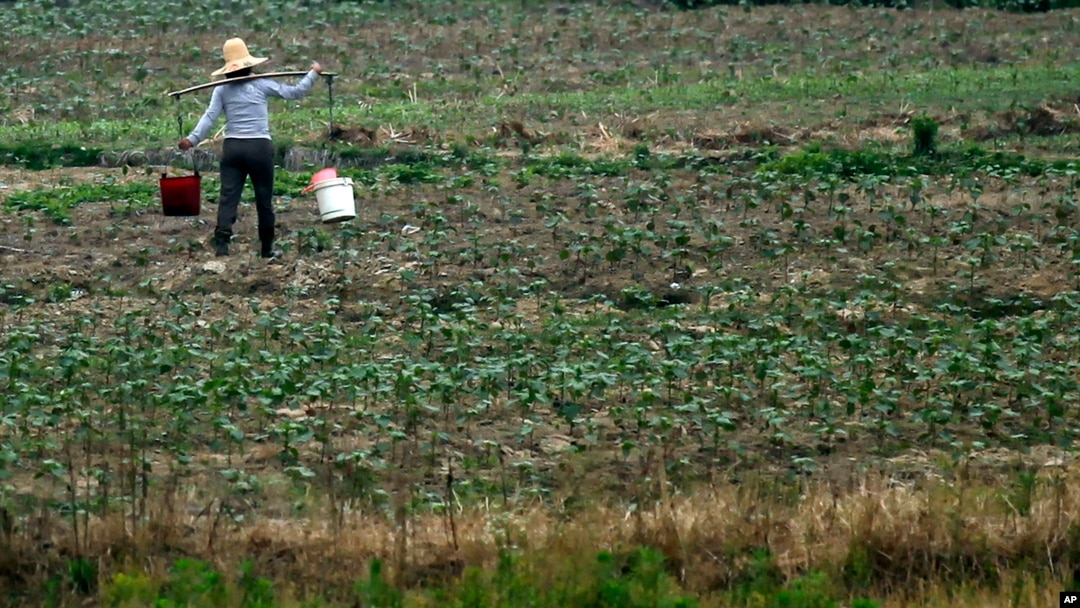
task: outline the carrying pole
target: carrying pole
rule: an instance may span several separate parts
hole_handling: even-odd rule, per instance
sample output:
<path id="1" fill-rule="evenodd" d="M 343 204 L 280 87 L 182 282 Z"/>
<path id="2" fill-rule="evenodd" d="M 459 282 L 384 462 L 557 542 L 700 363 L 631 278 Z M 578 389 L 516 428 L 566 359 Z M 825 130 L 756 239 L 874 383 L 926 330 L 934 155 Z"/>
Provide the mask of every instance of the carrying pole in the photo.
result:
<path id="1" fill-rule="evenodd" d="M 303 76 L 307 74 L 307 71 L 290 71 L 286 72 L 276 72 L 233 78 L 228 78 L 198 85 L 181 90 L 169 92 L 168 96 L 178 97 L 188 93 L 208 88 L 216 87 L 222 85 L 248 81 L 263 78 L 267 78 L 293 76 Z M 324 72 L 320 75 L 327 77 L 333 77 L 337 73 L 329 72 Z"/>

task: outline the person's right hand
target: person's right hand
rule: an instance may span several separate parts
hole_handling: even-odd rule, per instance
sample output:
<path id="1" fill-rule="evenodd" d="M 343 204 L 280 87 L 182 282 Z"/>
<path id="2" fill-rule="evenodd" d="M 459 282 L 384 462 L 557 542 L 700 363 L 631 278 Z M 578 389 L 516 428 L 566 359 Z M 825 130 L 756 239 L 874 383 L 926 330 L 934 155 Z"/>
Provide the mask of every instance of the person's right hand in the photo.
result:
<path id="1" fill-rule="evenodd" d="M 179 149 L 185 151 L 193 147 L 191 141 L 186 138 L 181 138 L 178 145 Z"/>
<path id="2" fill-rule="evenodd" d="M 321 65 L 317 62 L 313 62 L 311 66 L 311 70 L 315 71 L 316 73 L 321 74 L 322 70 Z"/>

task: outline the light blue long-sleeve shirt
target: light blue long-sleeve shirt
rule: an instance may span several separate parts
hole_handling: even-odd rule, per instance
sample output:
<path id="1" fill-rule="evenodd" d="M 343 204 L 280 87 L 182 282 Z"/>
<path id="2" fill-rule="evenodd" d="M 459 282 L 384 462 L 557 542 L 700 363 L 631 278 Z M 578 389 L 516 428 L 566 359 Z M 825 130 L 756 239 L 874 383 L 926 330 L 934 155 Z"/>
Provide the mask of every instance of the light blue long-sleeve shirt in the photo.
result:
<path id="1" fill-rule="evenodd" d="M 187 138 L 194 146 L 205 138 L 223 112 L 226 118 L 225 138 L 262 139 L 270 139 L 270 133 L 268 115 L 268 98 L 273 97 L 289 100 L 301 99 L 310 92 L 319 74 L 312 69 L 295 85 L 286 85 L 270 78 L 260 78 L 242 82 L 219 85 L 213 91 L 209 105 L 194 129 Z"/>

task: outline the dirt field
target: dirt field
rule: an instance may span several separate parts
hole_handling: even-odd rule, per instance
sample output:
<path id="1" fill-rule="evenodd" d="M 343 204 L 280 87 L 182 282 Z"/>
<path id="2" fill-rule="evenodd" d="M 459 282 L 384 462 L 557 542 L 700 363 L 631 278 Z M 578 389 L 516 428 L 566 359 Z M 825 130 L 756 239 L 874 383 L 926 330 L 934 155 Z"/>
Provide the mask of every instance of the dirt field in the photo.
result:
<path id="1" fill-rule="evenodd" d="M 218 41 L 200 12 L 169 26 L 142 4 L 144 37 L 59 34 L 42 60 L 30 36 L 50 21 L 44 12 L 2 16 L 9 96 L 0 101 L 0 157 L 0 285 L 0 601 L 15 605 L 167 605 L 654 606 L 685 592 L 707 606 L 1043 606 L 1080 578 L 1080 523 L 1075 462 L 1080 312 L 1076 147 L 1080 110 L 1071 88 L 1076 15 L 790 7 L 673 12 L 576 5 L 517 10 L 485 2 L 384 12 L 344 3 L 317 29 L 271 7 L 247 17 L 283 69 L 309 55 L 342 72 L 333 141 L 320 98 L 276 110 L 279 261 L 258 259 L 254 212 L 247 190 L 230 257 L 215 257 L 208 243 L 216 217 L 217 175 L 204 168 L 201 214 L 191 218 L 164 217 L 155 188 L 175 140 L 162 92 L 203 78 Z M 354 178 L 357 218 L 341 224 L 320 224 L 315 197 L 299 193 L 330 150 L 339 172 Z M 245 561 L 277 591 L 276 600 L 258 603 L 250 585 L 226 601 L 175 573 L 184 560 L 200 560 L 242 587 Z M 27 170 L 22 144 L 74 142 L 104 151 L 102 166 Z M 380 559 L 404 605 L 376 594 L 369 567 Z M 912 153 L 919 118 L 935 124 L 935 154 Z M 654 580 L 632 551 L 651 546 L 664 559 Z M 108 17 L 75 9 L 63 18 L 102 30 Z M 620 580 L 637 602 L 595 599 Z M 102 70 L 94 79 L 52 69 L 59 63 Z M 201 99 L 178 106 L 190 124 L 201 111 Z M 602 570 L 606 550 L 619 567 Z"/>

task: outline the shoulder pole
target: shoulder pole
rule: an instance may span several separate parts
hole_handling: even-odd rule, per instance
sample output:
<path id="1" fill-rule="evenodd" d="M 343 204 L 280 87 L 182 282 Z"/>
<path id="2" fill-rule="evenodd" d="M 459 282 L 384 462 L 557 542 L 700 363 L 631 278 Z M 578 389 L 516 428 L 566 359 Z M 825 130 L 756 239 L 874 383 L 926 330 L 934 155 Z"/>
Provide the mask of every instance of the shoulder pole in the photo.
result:
<path id="1" fill-rule="evenodd" d="M 169 92 L 168 96 L 176 97 L 199 90 L 215 87 L 220 85 L 271 77 L 302 76 L 306 75 L 309 71 L 290 71 L 288 72 L 277 72 L 261 74 L 256 74 L 248 76 L 229 79 L 224 79 L 198 85 L 181 90 Z M 320 75 L 331 78 L 337 73 L 329 72 L 325 72 Z"/>

